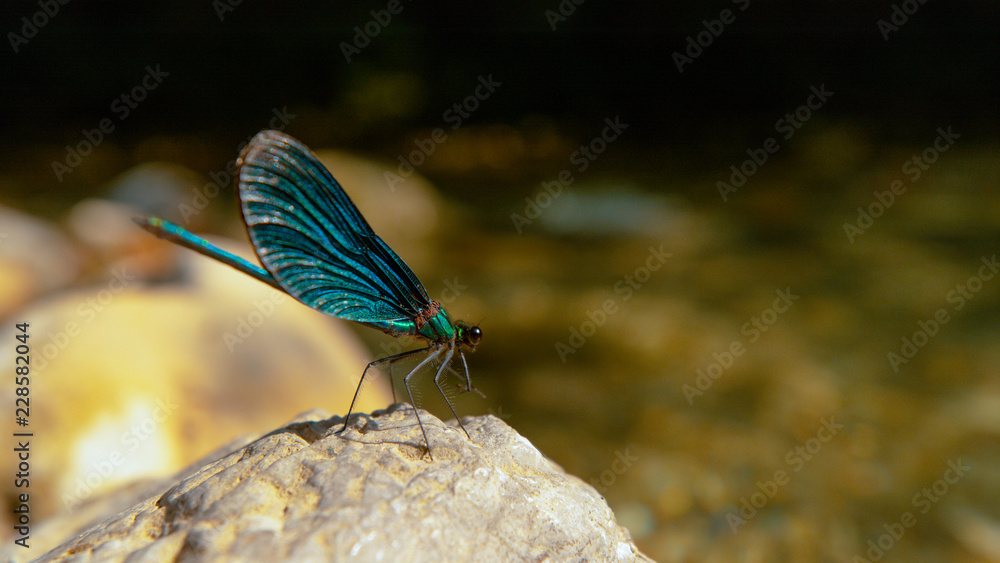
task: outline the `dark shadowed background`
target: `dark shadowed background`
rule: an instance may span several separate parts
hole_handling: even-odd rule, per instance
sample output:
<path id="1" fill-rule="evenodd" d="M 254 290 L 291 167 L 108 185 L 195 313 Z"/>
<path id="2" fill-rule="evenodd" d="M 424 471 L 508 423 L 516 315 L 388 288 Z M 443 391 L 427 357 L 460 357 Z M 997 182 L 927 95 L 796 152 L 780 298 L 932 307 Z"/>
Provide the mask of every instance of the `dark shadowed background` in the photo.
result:
<path id="1" fill-rule="evenodd" d="M 191 321 L 200 352 L 167 335 L 176 322 L 144 312 L 146 293 L 228 285 L 189 273 L 200 262 L 114 220 L 135 211 L 158 214 L 199 232 L 232 237 L 246 250 L 227 167 L 245 141 L 260 129 L 279 127 L 318 151 L 373 225 L 455 317 L 480 323 L 486 336 L 468 366 L 487 399 L 460 395 L 459 415 L 497 414 L 570 472 L 597 486 L 646 553 L 658 560 L 887 560 L 1000 560 L 1000 408 L 997 252 L 1000 248 L 1000 50 L 997 5 L 988 1 L 607 3 L 596 0 L 490 4 L 447 2 L 96 2 L 3 2 L 0 73 L 0 242 L 3 332 L 12 343 L 14 322 L 31 321 L 36 354 L 62 368 L 34 384 L 38 434 L 56 442 L 58 412 L 110 412 L 103 430 L 59 443 L 73 459 L 39 453 L 36 461 L 69 468 L 40 467 L 38 517 L 75 507 L 65 495 L 87 496 L 113 480 L 96 469 L 116 448 L 135 463 L 114 464 L 115 482 L 175 469 L 244 432 L 262 432 L 312 406 L 343 415 L 350 390 L 330 397 L 283 371 L 233 353 L 233 333 L 257 354 L 274 347 L 273 365 L 321 379 L 333 361 L 308 364 L 302 339 L 239 333 L 239 321 L 267 327 L 270 308 L 249 296 L 210 321 Z M 392 351 L 392 340 L 360 326 L 343 344 L 357 364 Z M 118 435 L 168 395 L 183 413 L 133 437 L 143 448 Z M 278 386 L 290 402 L 256 419 L 257 385 Z M 128 339 L 161 342 L 162 350 L 127 359 L 112 350 L 141 345 Z M 426 380 L 420 405 L 445 418 L 447 409 Z M 60 399 L 41 390 L 76 385 L 88 393 Z M 163 387 L 149 378 L 174 376 L 199 382 Z M 118 394 L 123 381 L 147 381 L 150 388 Z M 123 375 L 88 387 L 86 373 Z M 123 266 L 130 274 L 121 294 L 113 281 Z M 220 372 L 233 374 L 228 387 L 210 388 Z M 65 360 L 86 342 L 85 360 Z M 104 313 L 134 303 L 136 314 Z M 366 409 L 387 403 L 386 387 Z M 344 368 L 351 389 L 359 370 Z M 220 305 L 210 297 L 191 311 Z M 306 309 L 287 299 L 277 309 Z"/>

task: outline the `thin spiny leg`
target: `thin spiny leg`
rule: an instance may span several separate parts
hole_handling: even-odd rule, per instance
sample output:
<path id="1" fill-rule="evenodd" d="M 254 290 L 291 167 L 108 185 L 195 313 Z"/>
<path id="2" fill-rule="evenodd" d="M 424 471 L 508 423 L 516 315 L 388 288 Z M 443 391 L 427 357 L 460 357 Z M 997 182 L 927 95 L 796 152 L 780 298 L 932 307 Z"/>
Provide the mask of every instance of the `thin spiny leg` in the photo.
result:
<path id="1" fill-rule="evenodd" d="M 413 403 L 412 393 L 409 386 L 409 381 L 411 377 L 425 365 L 436 358 L 444 348 L 438 348 L 433 351 L 404 377 L 404 384 L 413 407 L 414 413 L 417 419 L 423 435 L 425 439 L 425 443 L 427 447 L 427 454 L 433 462 L 433 457 L 430 450 L 429 441 L 419 416 L 418 408 Z"/>
<path id="2" fill-rule="evenodd" d="M 357 399 L 359 395 L 368 371 L 374 366 L 388 362 L 390 366 L 390 386 L 392 386 L 391 377 L 391 367 L 393 363 L 410 356 L 429 350 L 431 348 L 427 348 L 419 349 L 405 352 L 391 356 L 375 360 L 369 363 L 364 370 L 353 398 L 348 412 L 344 419 L 344 424 L 342 428 L 336 432 L 339 434 L 347 428 L 349 418 L 352 413 Z M 395 400 L 395 394 L 393 389 L 394 398 Z"/>
<path id="3" fill-rule="evenodd" d="M 392 404 L 396 404 L 397 400 L 396 399 L 394 380 L 392 371 L 395 362 L 389 362 L 389 379 L 391 392 L 393 397 Z"/>
<path id="4" fill-rule="evenodd" d="M 440 379 L 445 370 L 450 364 L 454 351 L 454 345 L 450 346 L 441 366 L 435 375 L 434 382 L 442 396 L 444 397 L 453 415 L 460 426 L 471 441 L 471 437 L 460 420 L 450 400 L 445 393 L 440 383 Z"/>
<path id="5" fill-rule="evenodd" d="M 462 361 L 465 373 L 464 376 L 467 384 L 463 386 L 461 382 L 456 383 L 456 387 L 462 392 L 466 392 L 473 391 L 481 397 L 485 399 L 487 397 L 477 387 L 472 386 L 468 368 L 463 351 L 459 346 L 458 351 Z M 454 374 L 457 377 L 461 378 L 464 375 L 452 366 L 449 366 L 447 371 Z"/>
<path id="6" fill-rule="evenodd" d="M 485 395 L 471 384 L 470 374 L 465 356 L 463 350 L 459 347 L 459 355 L 462 361 L 463 366 L 467 385 L 465 391 L 472 391 L 476 392 L 479 396 L 485 399 Z"/>

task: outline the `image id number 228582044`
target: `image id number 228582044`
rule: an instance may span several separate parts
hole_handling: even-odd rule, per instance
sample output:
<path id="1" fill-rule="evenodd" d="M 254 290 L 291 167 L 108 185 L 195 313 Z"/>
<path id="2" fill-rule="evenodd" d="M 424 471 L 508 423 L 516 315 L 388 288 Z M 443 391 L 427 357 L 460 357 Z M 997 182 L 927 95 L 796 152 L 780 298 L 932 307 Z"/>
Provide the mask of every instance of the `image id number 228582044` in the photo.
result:
<path id="1" fill-rule="evenodd" d="M 18 545 L 27 548 L 30 535 L 30 506 L 29 502 L 30 470 L 30 439 L 34 433 L 23 430 L 29 425 L 30 407 L 30 366 L 29 327 L 28 323 L 20 323 L 15 326 L 15 395 L 15 421 L 19 428 L 13 432 L 15 445 L 13 452 L 17 459 L 14 483 L 17 490 L 13 511 L 15 536 L 14 542 Z"/>

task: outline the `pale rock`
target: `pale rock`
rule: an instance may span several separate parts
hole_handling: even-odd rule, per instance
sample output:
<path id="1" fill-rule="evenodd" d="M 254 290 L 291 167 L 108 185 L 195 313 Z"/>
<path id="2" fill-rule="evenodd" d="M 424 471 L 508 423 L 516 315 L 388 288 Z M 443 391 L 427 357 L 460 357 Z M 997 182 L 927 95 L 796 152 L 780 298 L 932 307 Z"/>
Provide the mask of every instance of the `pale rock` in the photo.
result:
<path id="1" fill-rule="evenodd" d="M 343 436 L 335 433 L 343 422 L 320 411 L 305 413 L 287 425 L 225 455 L 185 471 L 152 496 L 84 530 L 37 560 L 42 562 L 187 561 L 650 561 L 636 547 L 597 491 L 576 477 L 570 476 L 499 419 L 491 416 L 463 418 L 470 440 L 454 422 L 447 425 L 423 410 L 420 414 L 431 443 L 429 457 L 413 412 L 407 405 L 395 405 L 388 410 L 357 416 Z"/>

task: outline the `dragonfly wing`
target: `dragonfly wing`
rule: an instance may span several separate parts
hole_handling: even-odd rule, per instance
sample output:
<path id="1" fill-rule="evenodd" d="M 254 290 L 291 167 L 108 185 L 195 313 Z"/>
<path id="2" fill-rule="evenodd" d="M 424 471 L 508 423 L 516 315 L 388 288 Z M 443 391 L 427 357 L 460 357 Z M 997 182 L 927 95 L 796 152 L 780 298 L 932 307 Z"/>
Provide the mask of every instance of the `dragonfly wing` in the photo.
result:
<path id="1" fill-rule="evenodd" d="M 254 137 L 241 156 L 239 189 L 243 215 L 251 238 L 261 262 L 287 292 L 306 305 L 336 317 L 364 323 L 375 323 L 399 319 L 411 319 L 430 306 L 430 300 L 424 288 L 412 271 L 374 232 L 335 179 L 306 146 L 291 137 L 277 131 L 263 131 Z"/>

